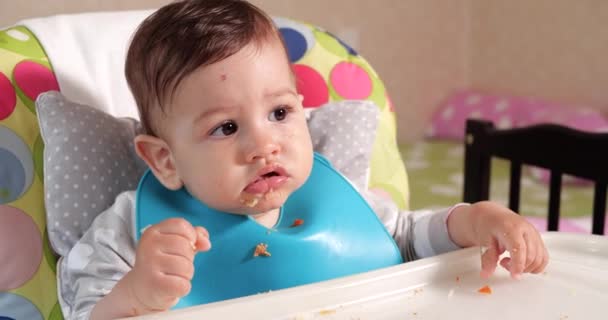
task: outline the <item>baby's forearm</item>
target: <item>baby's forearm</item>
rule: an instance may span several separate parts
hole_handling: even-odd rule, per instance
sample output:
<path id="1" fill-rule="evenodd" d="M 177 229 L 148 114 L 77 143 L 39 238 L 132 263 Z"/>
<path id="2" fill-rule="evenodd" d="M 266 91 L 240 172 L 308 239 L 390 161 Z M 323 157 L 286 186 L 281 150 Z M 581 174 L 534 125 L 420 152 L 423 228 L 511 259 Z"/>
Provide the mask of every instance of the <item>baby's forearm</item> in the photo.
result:
<path id="1" fill-rule="evenodd" d="M 135 316 L 139 314 L 135 303 L 129 290 L 128 283 L 131 273 L 129 272 L 117 283 L 109 294 L 108 294 L 97 303 L 93 309 L 90 316 L 90 320 L 100 320 L 115 319 Z"/>

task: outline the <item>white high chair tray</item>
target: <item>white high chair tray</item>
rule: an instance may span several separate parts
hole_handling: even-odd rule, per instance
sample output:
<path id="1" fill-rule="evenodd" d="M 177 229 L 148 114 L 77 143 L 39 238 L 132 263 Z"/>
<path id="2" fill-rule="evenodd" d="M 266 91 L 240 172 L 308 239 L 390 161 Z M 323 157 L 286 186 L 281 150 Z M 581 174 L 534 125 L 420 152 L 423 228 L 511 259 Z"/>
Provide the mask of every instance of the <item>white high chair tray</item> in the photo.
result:
<path id="1" fill-rule="evenodd" d="M 496 274 L 486 280 L 479 278 L 480 262 L 480 248 L 470 248 L 367 273 L 294 288 L 277 291 L 139 318 L 148 320 L 153 319 L 189 320 L 200 319 L 323 319 L 372 320 L 387 319 L 547 319 L 563 320 L 570 319 L 608 319 L 608 237 L 561 233 L 547 233 L 543 234 L 550 256 L 550 263 L 543 274 L 535 275 L 526 274 L 520 280 L 513 280 L 505 270 L 499 267 Z M 492 290 L 492 294 L 481 294 L 477 290 L 487 284 Z"/>

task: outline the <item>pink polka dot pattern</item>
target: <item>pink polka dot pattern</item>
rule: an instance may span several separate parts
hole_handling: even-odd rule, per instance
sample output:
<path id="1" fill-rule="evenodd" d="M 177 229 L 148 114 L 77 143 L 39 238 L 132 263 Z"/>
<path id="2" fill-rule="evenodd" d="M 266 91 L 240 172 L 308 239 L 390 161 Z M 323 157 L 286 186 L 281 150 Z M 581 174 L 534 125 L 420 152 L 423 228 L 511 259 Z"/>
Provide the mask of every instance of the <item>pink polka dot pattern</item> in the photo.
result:
<path id="1" fill-rule="evenodd" d="M 15 107 L 16 103 L 16 95 L 13 87 L 9 79 L 0 71 L 0 120 L 3 120 L 9 117 L 12 113 Z"/>
<path id="2" fill-rule="evenodd" d="M 362 67 L 350 62 L 339 62 L 332 70 L 330 76 L 331 85 L 339 95 L 347 99 L 352 99 L 354 100 L 367 98 L 372 93 L 372 82 L 367 72 Z"/>
<path id="3" fill-rule="evenodd" d="M 28 214 L 16 208 L 10 206 L 2 205 L 0 208 L 0 243 L 11 243 L 16 245 L 5 246 L 7 245 L 0 246 L 0 260 L 3 264 L 2 277 L 0 277 L 0 291 L 9 290 L 20 287 L 29 280 L 36 272 L 42 260 L 42 240 L 40 232 L 34 222 Z"/>
<path id="4" fill-rule="evenodd" d="M 14 79 L 17 85 L 26 96 L 33 101 L 35 101 L 39 94 L 51 90 L 59 91 L 59 85 L 52 71 L 43 65 L 35 62 L 26 60 L 19 63 L 15 66 L 13 73 Z"/>
<path id="5" fill-rule="evenodd" d="M 308 66 L 299 64 L 294 64 L 292 67 L 297 79 L 296 81 L 298 93 L 304 96 L 303 105 L 305 107 L 318 107 L 328 102 L 329 100 L 329 91 L 324 79 L 316 70 Z"/>
<path id="6" fill-rule="evenodd" d="M 387 104 L 389 108 L 390 113 L 395 111 L 394 106 L 394 105 L 388 94 L 386 94 L 386 98 Z"/>

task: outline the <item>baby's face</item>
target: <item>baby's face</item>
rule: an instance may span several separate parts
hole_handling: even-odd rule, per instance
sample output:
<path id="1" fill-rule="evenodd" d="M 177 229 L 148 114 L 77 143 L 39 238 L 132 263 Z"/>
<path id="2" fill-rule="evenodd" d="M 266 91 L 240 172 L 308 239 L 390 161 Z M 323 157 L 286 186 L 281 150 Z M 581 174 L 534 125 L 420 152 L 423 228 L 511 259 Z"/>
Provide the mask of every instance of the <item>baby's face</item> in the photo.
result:
<path id="1" fill-rule="evenodd" d="M 175 94 L 166 119 L 159 124 L 171 151 L 177 172 L 189 192 L 208 205 L 219 210 L 236 213 L 255 214 L 281 207 L 289 195 L 303 184 L 309 176 L 312 165 L 312 146 L 300 97 L 298 96 L 288 61 L 281 43 L 277 40 L 258 46 L 250 44 L 232 56 L 219 62 L 200 68 L 183 80 Z"/>

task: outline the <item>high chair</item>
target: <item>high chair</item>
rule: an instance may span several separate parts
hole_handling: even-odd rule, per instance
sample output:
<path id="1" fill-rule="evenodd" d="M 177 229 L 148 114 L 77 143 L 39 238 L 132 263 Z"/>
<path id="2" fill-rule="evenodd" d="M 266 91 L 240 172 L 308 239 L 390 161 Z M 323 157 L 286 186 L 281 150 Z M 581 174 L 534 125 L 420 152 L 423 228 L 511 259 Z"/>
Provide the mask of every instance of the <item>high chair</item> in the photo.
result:
<path id="1" fill-rule="evenodd" d="M 56 237 L 49 231 L 61 226 L 46 223 L 55 200 L 45 191 L 54 186 L 44 185 L 45 178 L 53 168 L 45 167 L 44 147 L 37 120 L 35 101 L 41 93 L 56 89 L 69 99 L 102 110 L 115 117 L 137 117 L 137 111 L 124 78 L 124 61 L 127 44 L 135 28 L 152 11 L 125 11 L 64 15 L 24 20 L 0 31 L 0 259 L 3 263 L 0 269 L 0 319 L 61 319 L 62 315 L 56 295 L 56 260 L 68 252 L 74 242 L 96 215 L 106 209 L 99 206 L 83 215 L 69 218 L 78 232 L 71 232 L 72 238 Z M 408 194 L 407 177 L 396 144 L 396 128 L 394 110 L 381 80 L 368 63 L 353 49 L 328 32 L 318 27 L 284 18 L 276 17 L 275 21 L 285 39 L 300 93 L 304 96 L 304 107 L 314 109 L 328 102 L 349 99 L 371 100 L 379 107 L 380 113 L 367 180 L 368 187 L 391 198 L 402 208 L 407 208 Z M 75 195 L 67 192 L 63 196 Z"/>

